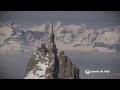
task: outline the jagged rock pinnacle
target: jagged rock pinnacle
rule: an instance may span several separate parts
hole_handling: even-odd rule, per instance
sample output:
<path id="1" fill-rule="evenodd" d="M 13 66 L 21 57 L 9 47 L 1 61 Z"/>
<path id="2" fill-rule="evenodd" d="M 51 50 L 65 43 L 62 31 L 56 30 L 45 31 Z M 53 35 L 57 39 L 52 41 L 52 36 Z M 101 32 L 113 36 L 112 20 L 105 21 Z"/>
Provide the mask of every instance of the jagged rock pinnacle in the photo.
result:
<path id="1" fill-rule="evenodd" d="M 41 44 L 41 48 L 37 47 L 37 49 L 36 53 L 34 53 L 30 59 L 27 66 L 25 74 L 24 79 L 79 79 L 79 69 L 75 67 L 75 64 L 72 64 L 71 60 L 66 56 L 63 50 L 61 52 L 57 53 L 59 51 L 56 48 L 56 46 L 54 42 L 54 37 L 53 28 L 53 24 L 52 26 L 52 32 L 50 37 L 51 41 L 52 44 L 50 44 L 50 48 L 46 48 L 45 44 Z"/>
<path id="2" fill-rule="evenodd" d="M 53 45 L 54 43 L 54 36 L 53 27 L 53 23 L 52 26 L 52 32 L 50 37 L 50 41 Z"/>

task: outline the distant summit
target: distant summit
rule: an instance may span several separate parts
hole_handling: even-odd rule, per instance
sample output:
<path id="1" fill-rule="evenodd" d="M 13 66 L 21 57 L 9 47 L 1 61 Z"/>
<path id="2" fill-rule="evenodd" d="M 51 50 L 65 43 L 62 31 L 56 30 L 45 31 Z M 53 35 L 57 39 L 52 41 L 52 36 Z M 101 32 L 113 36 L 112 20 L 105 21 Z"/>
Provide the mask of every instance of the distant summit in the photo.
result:
<path id="1" fill-rule="evenodd" d="M 54 39 L 55 37 L 53 31 L 53 24 L 52 26 L 52 32 L 50 36 L 50 41 L 48 46 L 47 48 L 45 43 L 43 43 L 42 42 L 41 47 L 37 47 L 37 49 L 36 53 L 34 53 L 30 59 L 27 66 L 24 79 L 79 79 L 79 69 L 75 67 L 75 64 L 72 64 L 71 60 L 66 56 L 65 57 L 64 51 L 58 51 L 58 48 L 57 50 L 56 45 Z"/>
<path id="2" fill-rule="evenodd" d="M 79 25 L 72 24 L 68 25 L 64 25 L 64 24 L 60 22 L 56 22 L 53 27 L 54 29 L 54 39 L 55 43 L 59 49 L 64 50 L 70 50 L 85 51 L 110 52 L 120 52 L 120 26 L 112 27 L 108 27 L 96 30 L 97 29 L 91 29 L 84 24 L 82 23 Z M 5 53 L 10 52 L 8 53 L 17 52 L 35 52 L 36 50 L 35 46 L 36 47 L 39 47 L 43 42 L 47 45 L 49 45 L 52 25 L 51 24 L 50 22 L 47 22 L 37 26 L 25 29 L 23 29 L 17 25 L 12 22 L 8 23 L 1 23 L 0 21 L 0 51 L 1 53 Z"/>

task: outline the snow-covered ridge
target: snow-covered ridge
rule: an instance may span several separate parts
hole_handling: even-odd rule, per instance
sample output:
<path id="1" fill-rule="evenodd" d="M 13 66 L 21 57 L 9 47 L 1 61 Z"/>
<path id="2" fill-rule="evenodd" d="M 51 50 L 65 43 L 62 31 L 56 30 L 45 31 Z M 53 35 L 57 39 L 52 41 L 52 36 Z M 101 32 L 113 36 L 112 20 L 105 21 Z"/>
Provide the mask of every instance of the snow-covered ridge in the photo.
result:
<path id="1" fill-rule="evenodd" d="M 97 30 L 93 29 L 89 29 L 85 24 L 76 25 L 72 24 L 68 25 L 64 25 L 60 22 L 56 22 L 58 23 L 54 23 L 54 28 L 53 26 L 55 37 L 55 42 L 58 48 L 63 50 L 67 50 L 92 51 L 90 50 L 105 52 L 116 52 L 120 51 L 120 26 L 112 27 L 105 28 Z M 23 47 L 23 45 L 31 47 L 39 47 L 42 42 L 48 43 L 49 42 L 49 38 L 51 31 L 51 23 L 49 22 L 47 22 L 38 26 L 32 28 L 24 29 L 26 30 L 20 29 L 20 28 L 17 24 L 16 26 L 13 22 L 11 23 L 3 24 L 2 22 L 0 25 L 0 52 L 1 50 L 3 51 L 10 50 L 12 45 L 20 45 L 19 47 L 22 51 L 21 46 L 22 45 Z M 14 48 L 12 48 L 12 51 L 16 51 L 18 47 Z M 10 43 L 8 42 L 14 42 L 14 44 Z M 8 43 L 10 44 L 7 44 Z"/>

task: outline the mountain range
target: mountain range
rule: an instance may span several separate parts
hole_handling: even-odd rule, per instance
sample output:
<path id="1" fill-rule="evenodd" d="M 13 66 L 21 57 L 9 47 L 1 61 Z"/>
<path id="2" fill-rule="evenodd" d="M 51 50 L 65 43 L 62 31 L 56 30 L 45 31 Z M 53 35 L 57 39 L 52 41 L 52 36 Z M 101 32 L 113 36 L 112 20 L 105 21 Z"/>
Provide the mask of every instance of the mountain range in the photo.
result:
<path id="1" fill-rule="evenodd" d="M 60 22 L 58 22 L 53 24 L 54 26 L 55 42 L 57 46 L 60 50 L 71 50 L 86 51 L 90 51 L 109 52 L 120 52 L 120 26 L 113 27 L 109 27 L 101 29 L 95 30 L 97 29 L 91 29 L 89 28 L 84 24 L 83 23 L 79 25 L 69 24 L 71 25 L 65 25 Z M 43 43 L 49 44 L 49 39 L 51 31 L 51 24 L 53 23 L 47 22 L 42 24 L 31 28 L 23 29 L 18 25 L 12 22 L 8 23 L 0 23 L 0 52 L 4 53 L 17 52 L 31 52 L 36 51 L 36 47 L 38 47 Z"/>

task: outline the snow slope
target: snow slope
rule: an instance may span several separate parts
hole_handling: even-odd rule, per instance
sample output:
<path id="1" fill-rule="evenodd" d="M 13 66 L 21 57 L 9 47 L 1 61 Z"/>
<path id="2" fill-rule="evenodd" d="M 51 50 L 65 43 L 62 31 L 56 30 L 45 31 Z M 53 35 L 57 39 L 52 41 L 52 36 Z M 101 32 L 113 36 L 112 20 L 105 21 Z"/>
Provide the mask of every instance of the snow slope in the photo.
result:
<path id="1" fill-rule="evenodd" d="M 23 78 L 26 79 L 44 79 L 48 76 L 50 76 L 46 74 L 46 69 L 51 67 L 54 63 L 53 62 L 49 63 L 49 53 L 46 53 L 46 56 L 44 57 L 42 52 L 40 52 L 37 50 L 35 54 L 34 52 L 34 54 L 30 60 L 29 62 L 32 62 L 30 61 L 35 62 L 36 60 L 37 63 L 33 66 L 29 66 L 32 64 L 28 63 L 28 67 L 33 68 L 34 66 L 34 69 L 32 69 L 26 73 L 25 77 Z M 51 55 L 51 57 L 54 57 L 54 55 Z M 53 59 L 52 61 L 54 61 Z"/>

